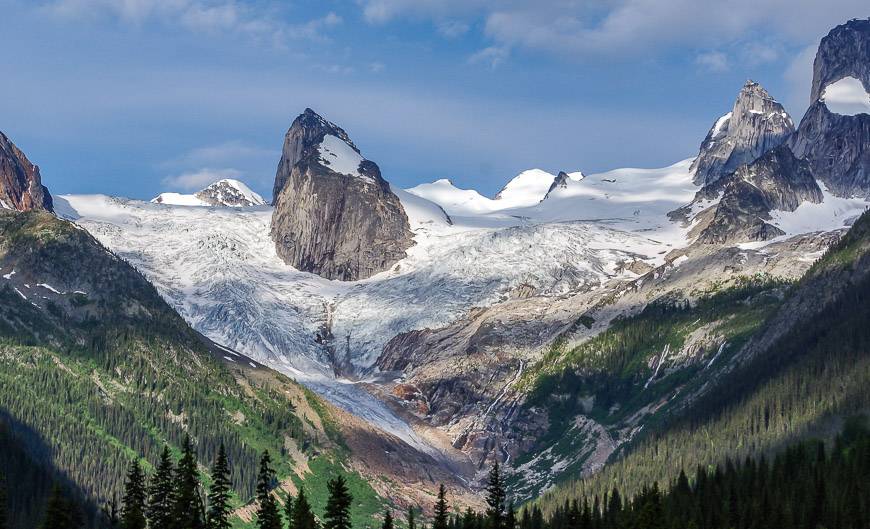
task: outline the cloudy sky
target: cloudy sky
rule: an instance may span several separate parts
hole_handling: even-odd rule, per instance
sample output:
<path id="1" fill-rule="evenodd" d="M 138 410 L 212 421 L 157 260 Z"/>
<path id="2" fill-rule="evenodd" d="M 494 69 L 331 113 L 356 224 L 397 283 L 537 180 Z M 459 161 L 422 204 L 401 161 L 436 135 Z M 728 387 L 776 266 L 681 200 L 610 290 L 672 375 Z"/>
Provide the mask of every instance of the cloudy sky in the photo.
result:
<path id="1" fill-rule="evenodd" d="M 367 158 L 377 161 L 387 179 L 405 187 L 443 177 L 490 194 L 523 169 L 600 171 L 623 166 L 658 167 L 692 156 L 715 118 L 728 110 L 745 78 L 759 80 L 799 120 L 808 102 L 812 58 L 819 39 L 834 25 L 869 14 L 865 0 L 498 0 L 0 0 L 0 128 L 41 167 L 45 183 L 56 193 L 105 193 L 147 199 L 161 191 L 190 191 L 222 177 L 240 178 L 268 198 L 284 134 L 294 117 L 309 106 L 346 129 Z"/>

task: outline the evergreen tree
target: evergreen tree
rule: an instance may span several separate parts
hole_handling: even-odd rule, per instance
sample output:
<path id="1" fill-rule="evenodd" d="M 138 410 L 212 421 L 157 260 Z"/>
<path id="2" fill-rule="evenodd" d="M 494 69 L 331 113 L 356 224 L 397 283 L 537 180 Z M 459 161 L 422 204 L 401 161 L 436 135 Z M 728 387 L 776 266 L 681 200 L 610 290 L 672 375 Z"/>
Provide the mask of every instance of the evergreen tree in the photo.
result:
<path id="1" fill-rule="evenodd" d="M 292 529 L 318 529 L 318 524 L 305 494 L 304 490 L 300 487 L 298 496 L 294 502 L 293 509 Z"/>
<path id="2" fill-rule="evenodd" d="M 80 529 L 83 525 L 83 521 L 82 516 L 77 504 L 69 500 L 60 486 L 55 484 L 46 506 L 46 510 L 41 529 Z"/>
<path id="3" fill-rule="evenodd" d="M 108 500 L 101 510 L 104 518 L 108 525 L 108 529 L 120 529 L 120 517 L 117 498 L 113 496 L 110 500 Z"/>
<path id="4" fill-rule="evenodd" d="M 165 444 L 154 474 L 151 478 L 148 490 L 148 500 L 146 511 L 149 529 L 170 529 L 173 491 L 173 478 L 174 470 L 170 450 Z"/>
<path id="5" fill-rule="evenodd" d="M 5 476 L 2 474 L 0 474 L 0 529 L 8 529 L 7 503 L 6 484 Z"/>
<path id="6" fill-rule="evenodd" d="M 212 470 L 212 483 L 208 497 L 209 502 L 207 520 L 208 529 L 230 529 L 229 517 L 231 510 L 229 502 L 231 490 L 230 473 L 228 461 L 223 442 L 219 447 L 218 454 Z"/>
<path id="7" fill-rule="evenodd" d="M 145 506 L 146 496 L 145 477 L 138 460 L 134 460 L 130 465 L 125 486 L 122 509 L 121 522 L 121 529 L 146 529 Z"/>
<path id="8" fill-rule="evenodd" d="M 381 529 L 394 529 L 394 524 L 392 515 L 389 509 L 386 509 Z"/>
<path id="9" fill-rule="evenodd" d="M 284 507 L 284 516 L 287 522 L 287 529 L 293 529 L 294 501 L 293 496 L 288 492 Z"/>
<path id="10" fill-rule="evenodd" d="M 511 501 L 506 512 L 504 527 L 506 529 L 516 529 L 516 514 L 514 505 L 512 501 Z"/>
<path id="11" fill-rule="evenodd" d="M 203 508 L 200 492 L 200 483 L 196 460 L 189 435 L 186 435 L 182 447 L 182 455 L 175 472 L 170 525 L 170 529 L 204 529 Z"/>
<path id="12" fill-rule="evenodd" d="M 324 529 L 351 529 L 350 513 L 350 509 L 352 501 L 352 497 L 347 487 L 344 477 L 340 475 L 329 481 L 327 485 L 329 496 L 325 511 L 324 522 Z"/>
<path id="13" fill-rule="evenodd" d="M 446 498 L 446 490 L 442 482 L 439 486 L 438 497 L 434 509 L 434 516 L 432 529 L 447 529 L 449 512 L 448 504 Z"/>
<path id="14" fill-rule="evenodd" d="M 487 505 L 486 517 L 487 516 L 488 529 L 504 529 L 504 519 L 505 501 L 506 497 L 504 481 L 500 474 L 498 462 L 496 461 L 489 474 L 488 480 L 486 501 Z"/>
<path id="15" fill-rule="evenodd" d="M 416 529 L 416 524 L 414 508 L 409 506 L 407 513 L 406 520 L 407 525 L 407 529 Z"/>
<path id="16" fill-rule="evenodd" d="M 256 492 L 257 492 L 258 509 L 256 515 L 256 527 L 259 529 L 282 529 L 281 519 L 276 500 L 272 494 L 272 486 L 275 479 L 275 472 L 271 465 L 271 458 L 268 450 L 264 450 L 261 458 Z"/>

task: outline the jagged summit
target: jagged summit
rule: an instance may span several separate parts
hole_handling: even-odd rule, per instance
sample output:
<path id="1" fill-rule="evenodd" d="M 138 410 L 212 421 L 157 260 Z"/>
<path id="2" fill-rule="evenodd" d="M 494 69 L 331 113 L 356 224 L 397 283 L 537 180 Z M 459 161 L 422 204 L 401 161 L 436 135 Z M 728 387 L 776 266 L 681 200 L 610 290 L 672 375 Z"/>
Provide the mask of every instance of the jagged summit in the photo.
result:
<path id="1" fill-rule="evenodd" d="M 794 130 L 794 124 L 782 106 L 758 83 L 748 79 L 741 89 L 731 111 L 717 119 L 702 143 L 698 156 L 692 165 L 695 183 L 699 185 L 707 185 L 732 172 L 739 166 L 757 159 L 763 154 L 781 144 Z"/>
<path id="2" fill-rule="evenodd" d="M 39 167 L 31 163 L 20 149 L 18 149 L 6 135 L 0 132 L 0 208 L 22 211 L 35 210 L 53 211 L 53 200 L 48 190 L 41 182 Z"/>
<path id="3" fill-rule="evenodd" d="M 266 205 L 266 201 L 258 194 L 253 191 L 244 183 L 235 179 L 221 179 L 211 184 L 205 188 L 193 194 L 183 194 L 171 192 L 164 192 L 152 199 L 151 202 L 172 205 L 245 207 Z"/>
<path id="4" fill-rule="evenodd" d="M 382 177 L 378 165 L 365 158 L 344 130 L 307 107 L 293 122 L 286 135 L 273 190 L 274 210 L 271 231 L 278 255 L 288 264 L 300 270 L 315 273 L 329 279 L 350 280 L 362 279 L 387 269 L 406 255 L 405 250 L 413 244 L 408 217 L 399 199 Z"/>
<path id="5" fill-rule="evenodd" d="M 807 161 L 818 179 L 823 182 L 832 193 L 839 197 L 870 196 L 870 114 L 861 112 L 841 113 L 830 97 L 825 97 L 828 89 L 845 82 L 851 84 L 854 90 L 860 91 L 859 84 L 865 90 L 864 101 L 868 101 L 867 92 L 870 92 L 870 19 L 855 19 L 834 28 L 821 41 L 814 63 L 813 82 L 810 95 L 811 105 L 801 121 L 797 131 L 789 140 L 789 145 L 797 156 Z"/>

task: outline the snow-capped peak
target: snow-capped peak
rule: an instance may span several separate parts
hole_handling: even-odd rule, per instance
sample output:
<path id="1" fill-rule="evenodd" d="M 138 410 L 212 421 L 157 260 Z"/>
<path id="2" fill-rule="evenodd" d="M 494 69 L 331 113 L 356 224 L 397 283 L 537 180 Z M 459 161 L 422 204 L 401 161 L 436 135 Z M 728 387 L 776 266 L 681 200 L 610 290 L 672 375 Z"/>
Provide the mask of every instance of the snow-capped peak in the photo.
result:
<path id="1" fill-rule="evenodd" d="M 524 207 L 531 206 L 540 202 L 545 197 L 556 177 L 556 176 L 540 169 L 531 169 L 522 172 L 507 183 L 495 197 L 495 200 L 500 201 L 503 208 Z"/>
<path id="2" fill-rule="evenodd" d="M 193 194 L 184 194 L 172 192 L 165 192 L 152 199 L 151 202 L 171 205 L 192 206 L 218 206 L 239 207 L 260 206 L 266 204 L 265 200 L 241 181 L 233 179 L 222 179 Z"/>

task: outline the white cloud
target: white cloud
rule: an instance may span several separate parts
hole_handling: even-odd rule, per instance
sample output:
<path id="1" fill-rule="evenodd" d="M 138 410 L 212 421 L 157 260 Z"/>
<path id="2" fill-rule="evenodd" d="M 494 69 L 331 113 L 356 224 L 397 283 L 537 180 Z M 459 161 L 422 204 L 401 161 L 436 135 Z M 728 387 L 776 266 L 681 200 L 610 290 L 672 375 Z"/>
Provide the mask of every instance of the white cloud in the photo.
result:
<path id="1" fill-rule="evenodd" d="M 179 189 L 189 191 L 195 191 L 203 188 L 216 181 L 227 178 L 237 179 L 242 176 L 242 172 L 231 168 L 217 169 L 207 168 L 203 168 L 195 171 L 187 172 L 178 175 L 165 177 L 162 181 L 164 185 L 168 186 L 172 189 Z"/>
<path id="2" fill-rule="evenodd" d="M 280 150 L 268 149 L 251 145 L 238 140 L 233 140 L 218 144 L 195 148 L 175 158 L 161 162 L 160 167 L 166 169 L 186 170 L 193 167 L 238 166 L 246 162 L 255 161 L 263 159 L 276 160 L 280 155 Z"/>
<path id="3" fill-rule="evenodd" d="M 322 17 L 298 23 L 288 23 L 270 9 L 236 0 L 51 0 L 42 4 L 43 11 L 52 16 L 73 19 L 113 18 L 123 23 L 138 25 L 154 22 L 181 27 L 193 32 L 221 34 L 230 33 L 243 35 L 281 47 L 286 45 L 288 41 L 301 38 L 315 40 L 323 40 L 325 31 L 342 23 L 342 18 L 331 11 Z"/>
<path id="4" fill-rule="evenodd" d="M 384 63 L 378 62 L 373 62 L 369 64 L 369 71 L 372 73 L 380 73 L 384 71 L 386 67 Z"/>
<path id="5" fill-rule="evenodd" d="M 450 39 L 457 38 L 467 33 L 471 27 L 469 23 L 459 20 L 443 20 L 436 23 L 436 28 L 439 34 Z"/>
<path id="6" fill-rule="evenodd" d="M 717 73 L 728 71 L 730 67 L 727 55 L 718 51 L 713 51 L 704 53 L 698 55 L 695 60 L 696 64 L 709 71 Z"/>
<path id="7" fill-rule="evenodd" d="M 509 50 L 505 48 L 495 46 L 491 46 L 483 49 L 475 53 L 469 57 L 468 62 L 471 64 L 484 64 L 493 70 L 501 64 L 509 57 Z"/>
<path id="8" fill-rule="evenodd" d="M 659 49 L 683 45 L 718 48 L 729 42 L 751 40 L 759 34 L 794 45 L 805 45 L 817 39 L 835 25 L 854 17 L 867 17 L 866 0 L 731 0 L 724 3 L 692 0 L 611 0 L 603 2 L 584 2 L 573 0 L 539 0 L 534 2 L 518 0 L 360 0 L 366 20 L 372 23 L 385 23 L 401 17 L 428 18 L 436 24 L 446 19 L 462 21 L 483 20 L 484 35 L 500 47 L 520 47 L 547 52 L 572 55 L 627 54 L 634 55 L 652 53 Z"/>

